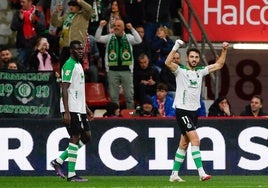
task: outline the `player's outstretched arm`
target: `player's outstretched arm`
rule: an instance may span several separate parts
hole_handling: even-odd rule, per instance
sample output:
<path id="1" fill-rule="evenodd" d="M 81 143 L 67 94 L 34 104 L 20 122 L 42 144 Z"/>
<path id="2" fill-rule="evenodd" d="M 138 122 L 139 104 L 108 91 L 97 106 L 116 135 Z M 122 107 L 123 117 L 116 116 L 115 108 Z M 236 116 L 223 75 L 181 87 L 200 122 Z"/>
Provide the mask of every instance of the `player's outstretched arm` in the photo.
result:
<path id="1" fill-rule="evenodd" d="M 208 69 L 210 73 L 220 69 L 223 67 L 226 59 L 227 51 L 228 46 L 229 48 L 229 43 L 227 42 L 223 42 L 222 47 L 222 51 L 220 56 L 216 61 L 214 64 L 208 65 Z"/>
<path id="2" fill-rule="evenodd" d="M 177 68 L 178 66 L 177 64 L 172 62 L 173 60 L 174 55 L 178 49 L 182 46 L 183 46 L 184 42 L 182 40 L 178 39 L 175 42 L 175 43 L 172 49 L 166 59 L 165 64 L 173 73 Z"/>

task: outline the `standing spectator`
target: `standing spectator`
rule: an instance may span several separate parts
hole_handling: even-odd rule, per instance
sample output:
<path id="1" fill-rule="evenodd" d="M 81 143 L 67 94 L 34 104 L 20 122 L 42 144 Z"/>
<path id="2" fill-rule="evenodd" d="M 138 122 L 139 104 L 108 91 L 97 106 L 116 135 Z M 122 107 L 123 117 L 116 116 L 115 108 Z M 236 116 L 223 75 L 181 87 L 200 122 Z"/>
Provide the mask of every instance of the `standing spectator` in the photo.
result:
<path id="1" fill-rule="evenodd" d="M 107 9 L 104 13 L 103 19 L 107 22 L 106 27 L 107 25 L 107 33 L 113 33 L 114 31 L 114 25 L 116 20 L 120 19 L 124 21 L 124 23 L 128 24 L 129 22 L 126 11 L 125 6 L 124 0 L 113 0 L 111 3 L 111 7 Z"/>
<path id="2" fill-rule="evenodd" d="M 90 17 L 92 13 L 92 7 L 88 3 L 83 0 L 71 0 L 67 3 L 70 7 L 70 11 L 62 16 L 59 16 L 59 11 L 60 13 L 63 9 L 63 5 L 59 4 L 56 9 L 53 13 L 51 19 L 51 24 L 55 27 L 62 27 L 62 32 L 61 32 L 59 44 L 61 53 L 60 54 L 60 61 L 61 67 L 69 57 L 70 55 L 70 48 L 69 50 L 70 41 L 75 40 L 81 41 L 84 46 L 86 40 L 86 36 L 88 29 Z"/>
<path id="3" fill-rule="evenodd" d="M 7 48 L 1 48 L 0 53 L 0 69 L 4 68 L 5 66 L 6 68 L 6 64 L 12 59 L 12 55 L 11 51 Z"/>
<path id="4" fill-rule="evenodd" d="M 86 2 L 89 2 L 92 6 L 92 14 L 88 30 L 88 32 L 90 35 L 94 35 L 101 19 L 102 19 L 103 12 L 105 7 L 109 5 L 105 5 L 110 3 L 109 1 L 99 0 L 89 0 Z"/>
<path id="5" fill-rule="evenodd" d="M 134 114 L 133 115 L 133 116 L 144 117 L 155 117 L 159 116 L 160 118 L 161 114 L 160 115 L 159 111 L 155 106 L 154 108 L 153 102 L 151 96 L 146 95 L 146 96 L 143 97 L 142 101 L 141 106 L 138 106 Z"/>
<path id="6" fill-rule="evenodd" d="M 139 34 L 142 40 L 142 42 L 141 43 L 134 46 L 133 45 L 134 62 L 134 72 L 139 67 L 139 63 L 138 58 L 140 54 L 146 54 L 150 60 L 151 58 L 151 44 L 145 39 L 144 34 L 144 27 L 141 25 L 140 25 L 136 27 L 136 30 Z"/>
<path id="7" fill-rule="evenodd" d="M 21 9 L 16 11 L 13 16 L 11 26 L 11 30 L 17 32 L 16 37 L 16 44 L 18 55 L 18 60 L 19 66 L 23 69 L 27 68 L 26 67 L 26 59 L 30 56 L 34 49 L 34 46 L 36 42 L 36 40 L 45 29 L 45 22 L 44 15 L 39 11 L 35 8 L 37 7 L 32 4 L 32 0 L 20 0 L 21 8 Z"/>
<path id="8" fill-rule="evenodd" d="M 210 107 L 209 110 L 208 116 L 223 116 L 227 117 L 228 116 L 234 116 L 234 114 L 231 110 L 231 106 L 227 98 L 222 96 L 221 96 L 217 98 Z"/>
<path id="9" fill-rule="evenodd" d="M 168 90 L 168 86 L 167 85 L 163 83 L 162 83 L 157 84 L 156 96 L 155 94 L 152 98 L 153 104 L 153 106 L 157 108 L 162 117 L 170 117 L 175 116 L 175 109 L 171 106 L 173 106 L 174 99 L 168 95 L 167 94 Z"/>
<path id="10" fill-rule="evenodd" d="M 58 59 L 54 52 L 50 51 L 50 46 L 47 39 L 43 37 L 39 37 L 41 38 L 38 38 L 36 43 L 34 52 L 33 53 L 28 60 L 29 64 L 29 69 L 35 71 L 53 71 L 53 66 L 52 64 L 57 62 Z"/>
<path id="11" fill-rule="evenodd" d="M 116 20 L 114 26 L 114 33 L 109 34 L 105 35 L 101 35 L 103 28 L 107 23 L 104 19 L 100 24 L 96 32 L 95 37 L 96 42 L 107 44 L 106 48 L 105 57 L 105 63 L 108 80 L 109 93 L 111 98 L 111 101 L 119 104 L 119 87 L 121 84 L 123 89 L 126 102 L 126 106 L 129 110 L 134 108 L 134 104 L 133 75 L 133 63 L 134 59 L 133 54 L 133 49 L 132 45 L 139 44 L 142 40 L 137 32 L 130 23 L 126 24 L 126 28 L 130 30 L 132 34 L 127 34 L 124 32 L 125 28 L 123 20 Z"/>
<path id="12" fill-rule="evenodd" d="M 76 161 L 79 148 L 80 148 L 90 140 L 91 133 L 90 128 L 89 120 L 92 120 L 93 116 L 92 111 L 88 108 L 86 104 L 85 93 L 85 87 L 84 72 L 80 63 L 82 59 L 83 55 L 83 47 L 81 41 L 72 41 L 70 44 L 70 51 L 71 55 L 64 65 L 62 69 L 62 95 L 60 108 L 63 115 L 63 120 L 68 132 L 70 136 L 68 148 L 61 154 L 58 158 L 51 161 L 51 165 L 57 173 L 61 178 L 66 178 L 61 168 L 64 161 L 68 158 L 68 176 L 67 181 L 78 182 L 83 182 L 88 181 L 88 179 L 77 176 L 75 170 Z"/>
<path id="13" fill-rule="evenodd" d="M 138 59 L 139 61 L 139 66 L 137 70 L 134 75 L 134 86 L 135 96 L 137 100 L 141 102 L 144 96 L 148 95 L 151 96 L 155 95 L 156 91 L 156 86 L 160 79 L 159 74 L 159 73 L 156 68 L 155 68 L 150 64 L 148 56 L 145 54 L 141 54 Z"/>
<path id="14" fill-rule="evenodd" d="M 128 17 L 130 21 L 133 25 L 135 28 L 140 25 L 143 25 L 144 23 L 145 16 L 144 7 L 144 0 L 125 0 L 126 10 Z"/>
<path id="15" fill-rule="evenodd" d="M 167 56 L 171 50 L 174 44 L 173 40 L 170 39 L 168 35 L 168 31 L 167 27 L 163 26 L 159 26 L 161 27 L 158 27 L 156 35 L 152 42 L 151 46 L 152 52 L 152 61 L 159 71 L 160 72 L 165 65 L 165 61 Z"/>
<path id="16" fill-rule="evenodd" d="M 164 66 L 162 69 L 160 74 L 161 82 L 163 82 L 167 84 L 168 88 L 169 89 L 168 94 L 174 98 L 175 98 L 176 85 L 176 81 L 175 76 L 167 66 Z M 175 52 L 174 56 L 173 57 L 173 63 L 175 63 L 179 65 L 181 61 L 181 56 L 179 52 Z"/>
<path id="17" fill-rule="evenodd" d="M 185 158 L 188 147 L 191 142 L 191 153 L 194 160 L 195 165 L 199 173 L 200 181 L 204 181 L 208 180 L 212 177 L 204 172 L 203 166 L 199 146 L 200 148 L 200 141 L 196 129 L 198 118 L 197 110 L 200 106 L 200 99 L 202 84 L 203 77 L 207 75 L 212 72 L 216 71 L 222 68 L 225 62 L 227 51 L 229 44 L 225 42 L 222 45 L 222 51 L 220 56 L 215 63 L 207 66 L 197 66 L 200 61 L 200 51 L 196 48 L 191 48 L 187 49 L 186 65 L 179 65 L 173 62 L 173 57 L 176 52 L 180 46 L 181 46 L 185 43 L 180 40 L 176 40 L 175 44 L 169 54 L 165 63 L 171 70 L 176 76 L 176 83 L 177 87 L 173 106 L 176 108 L 176 117 L 177 123 L 181 131 L 179 146 L 175 154 L 175 158 L 172 172 L 169 179 L 170 182 L 180 182 L 185 181 L 179 177 L 178 173 L 181 166 Z"/>
<path id="18" fill-rule="evenodd" d="M 98 82 L 98 66 L 99 54 L 99 50 L 96 42 L 94 36 L 90 35 L 87 35 L 87 40 L 85 45 L 87 46 L 85 51 L 84 58 L 83 66 L 85 73 L 87 82 Z"/>
<path id="19" fill-rule="evenodd" d="M 151 42 L 155 36 L 157 29 L 160 26 L 165 26 L 169 28 L 170 28 L 170 5 L 172 0 L 145 0 L 144 4 L 145 18 L 145 38 Z"/>
<path id="20" fill-rule="evenodd" d="M 58 10 L 58 15 L 59 17 L 65 15 L 63 14 L 67 14 L 69 10 L 68 4 L 69 0 L 51 0 L 50 7 L 50 13 L 52 13 L 56 11 L 58 5 L 62 5 L 63 8 L 59 11 Z M 55 36 L 58 34 L 59 30 L 61 30 L 61 28 L 53 26 L 51 23 L 51 16 L 50 14 L 49 26 L 48 30 L 49 30 L 50 35 Z"/>
<path id="21" fill-rule="evenodd" d="M 241 112 L 240 116 L 252 116 L 256 117 L 261 116 L 267 116 L 267 112 L 266 114 L 263 110 L 263 99 L 258 95 L 254 95 L 251 100 L 250 104 L 245 106 L 245 110 Z"/>

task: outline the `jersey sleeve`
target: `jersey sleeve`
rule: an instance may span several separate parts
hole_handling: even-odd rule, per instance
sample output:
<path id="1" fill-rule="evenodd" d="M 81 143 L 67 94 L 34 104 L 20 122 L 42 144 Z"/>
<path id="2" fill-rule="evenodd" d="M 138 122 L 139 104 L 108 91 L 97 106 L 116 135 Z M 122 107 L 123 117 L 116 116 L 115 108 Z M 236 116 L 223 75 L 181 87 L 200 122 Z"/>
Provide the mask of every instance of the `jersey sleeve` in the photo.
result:
<path id="1" fill-rule="evenodd" d="M 72 76 L 74 68 L 74 65 L 76 64 L 72 63 L 65 63 L 62 69 L 62 82 L 66 82 L 71 83 L 72 81 Z"/>

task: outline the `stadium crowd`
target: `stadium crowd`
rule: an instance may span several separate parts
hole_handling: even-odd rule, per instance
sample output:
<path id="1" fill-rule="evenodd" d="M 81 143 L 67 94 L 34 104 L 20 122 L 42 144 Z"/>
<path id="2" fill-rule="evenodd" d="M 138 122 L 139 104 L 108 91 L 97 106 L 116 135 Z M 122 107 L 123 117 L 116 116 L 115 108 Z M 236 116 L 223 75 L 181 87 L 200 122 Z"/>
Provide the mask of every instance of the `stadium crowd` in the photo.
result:
<path id="1" fill-rule="evenodd" d="M 166 68 L 165 63 L 168 54 L 174 45 L 174 41 L 170 36 L 181 35 L 181 29 L 179 25 L 174 26 L 178 20 L 177 12 L 181 5 L 180 1 L 172 0 L 71 0 L 10 0 L 10 6 L 15 10 L 10 26 L 11 30 L 16 32 L 16 44 L 17 54 L 12 54 L 9 48 L 2 47 L 0 51 L 0 69 L 9 69 L 10 65 L 21 71 L 54 71 L 57 78 L 61 78 L 61 68 L 69 56 L 69 45 L 72 40 L 78 40 L 82 42 L 84 46 L 84 56 L 82 64 L 86 77 L 86 82 L 99 83 L 103 84 L 109 101 L 118 104 L 120 109 L 127 108 L 140 108 L 145 102 L 148 96 L 154 100 L 153 105 L 159 109 L 161 116 L 166 116 L 162 101 L 157 100 L 157 93 L 163 92 L 169 98 L 169 109 L 174 97 L 174 92 L 176 85 L 173 74 Z M 125 33 L 133 36 L 138 33 L 139 36 L 135 43 L 123 47 L 124 51 L 129 50 L 133 55 L 133 61 L 131 66 L 111 67 L 107 69 L 107 64 L 106 53 L 113 50 L 111 43 L 105 43 L 100 39 L 100 35 L 107 35 L 115 33 L 115 26 L 116 20 L 122 20 L 124 24 L 123 28 Z M 124 75 L 125 80 L 130 80 L 134 85 L 130 84 L 122 79 L 115 80 L 117 75 L 112 72 L 120 72 L 130 71 L 130 75 Z M 200 106 L 202 107 L 200 116 L 206 116 L 204 104 Z M 99 36 L 97 33 L 99 26 L 102 26 Z M 123 93 L 123 104 L 120 100 Z M 122 37 L 122 43 L 124 43 L 124 37 Z M 134 104 L 129 98 L 133 98 Z M 180 60 L 180 53 L 177 58 Z M 203 104 L 202 99 L 199 103 Z M 94 37 L 98 36 L 98 40 Z M 174 58 L 174 62 L 178 61 Z M 125 87 L 129 85 L 132 87 Z"/>

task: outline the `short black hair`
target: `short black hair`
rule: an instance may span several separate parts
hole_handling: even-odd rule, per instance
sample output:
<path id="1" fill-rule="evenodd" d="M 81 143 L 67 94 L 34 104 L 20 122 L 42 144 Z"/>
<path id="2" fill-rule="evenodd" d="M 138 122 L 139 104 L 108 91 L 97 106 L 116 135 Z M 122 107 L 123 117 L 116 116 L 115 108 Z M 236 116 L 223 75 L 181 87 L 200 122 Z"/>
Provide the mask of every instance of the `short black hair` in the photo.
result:
<path id="1" fill-rule="evenodd" d="M 77 44 L 80 45 L 82 44 L 82 42 L 78 40 L 74 40 L 72 41 L 71 41 L 70 45 L 70 49 L 73 49 L 75 44 L 76 46 Z"/>
<path id="2" fill-rule="evenodd" d="M 190 53 L 192 51 L 193 51 L 199 54 L 200 56 L 201 53 L 199 49 L 195 47 L 190 47 L 192 48 L 188 48 L 186 53 L 188 57 Z"/>

